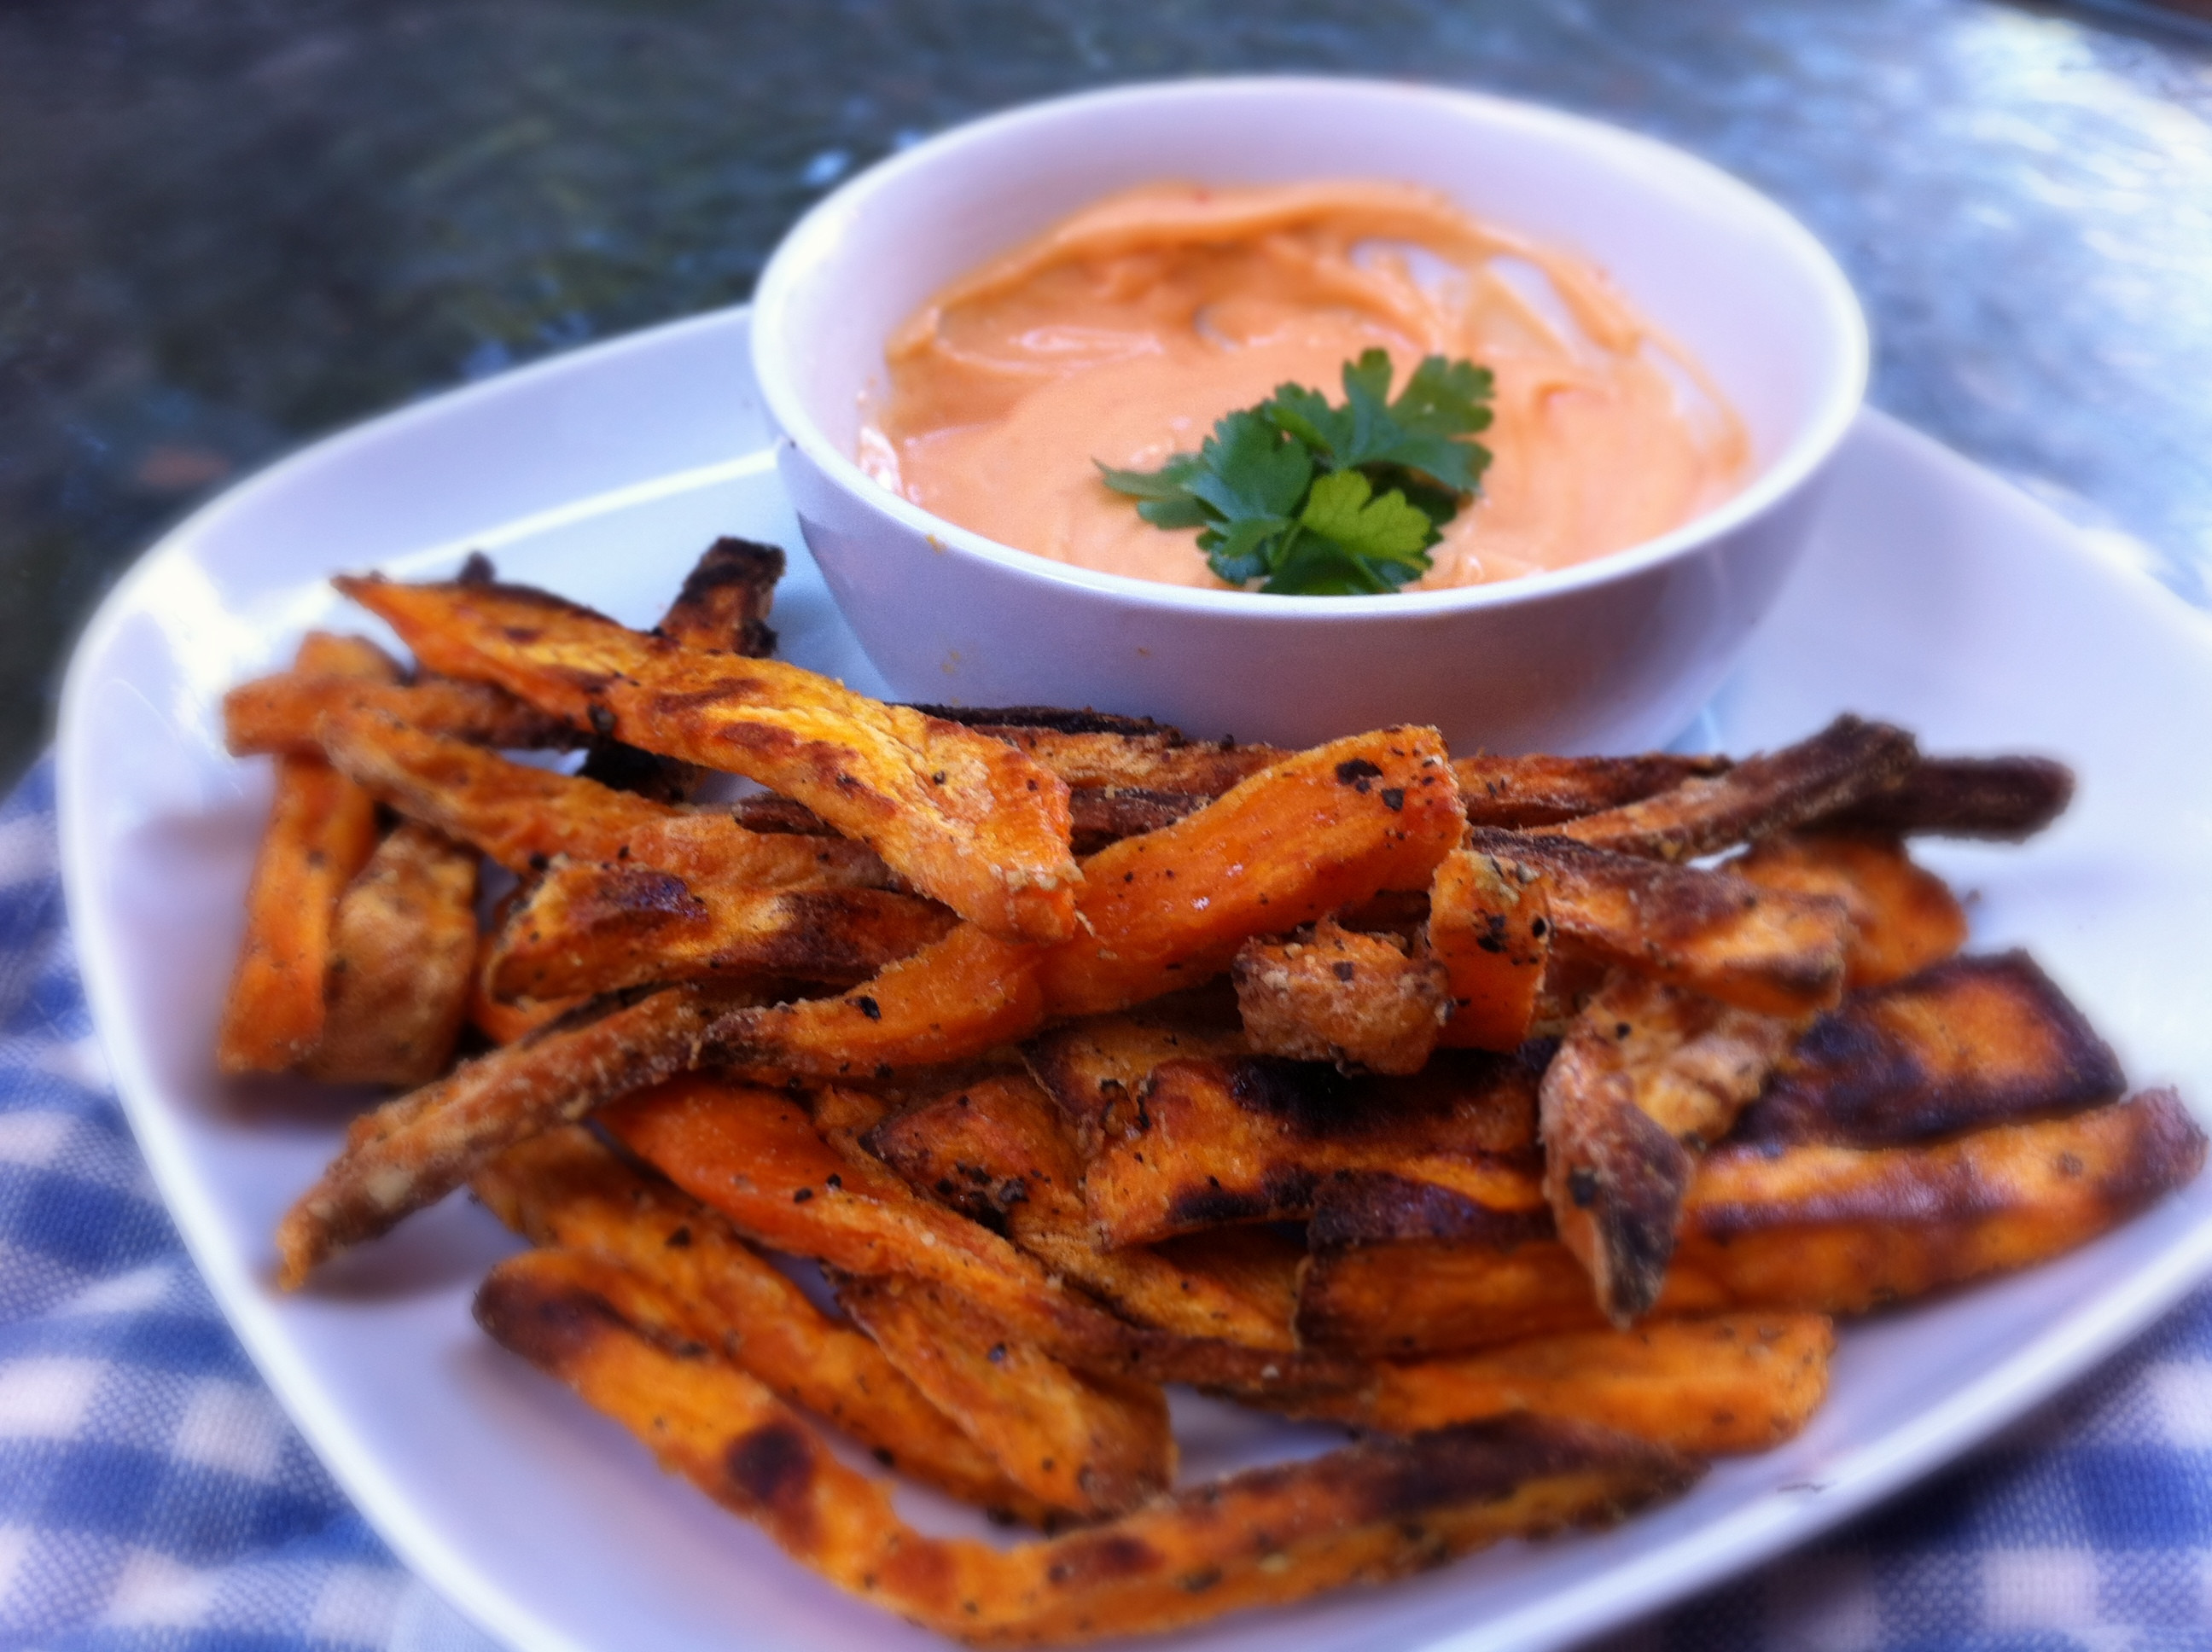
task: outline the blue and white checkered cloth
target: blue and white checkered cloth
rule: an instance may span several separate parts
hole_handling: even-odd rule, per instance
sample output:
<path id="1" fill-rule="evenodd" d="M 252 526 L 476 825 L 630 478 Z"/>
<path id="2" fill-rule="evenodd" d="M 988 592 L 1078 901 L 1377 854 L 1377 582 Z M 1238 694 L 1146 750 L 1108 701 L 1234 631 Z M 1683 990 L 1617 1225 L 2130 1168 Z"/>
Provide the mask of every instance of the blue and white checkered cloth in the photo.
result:
<path id="1" fill-rule="evenodd" d="M 58 886 L 50 762 L 0 805 L 0 1652 L 342 1651 L 485 1652 L 489 1644 L 404 1570 L 350 1507 L 284 1418 L 216 1309 L 161 1206 L 107 1082 L 76 970 Z M 2212 1291 L 2197 1296 L 2127 1355 L 1963 1463 L 1836 1535 L 1607 1643 L 1608 1652 L 2212 1652 Z"/>

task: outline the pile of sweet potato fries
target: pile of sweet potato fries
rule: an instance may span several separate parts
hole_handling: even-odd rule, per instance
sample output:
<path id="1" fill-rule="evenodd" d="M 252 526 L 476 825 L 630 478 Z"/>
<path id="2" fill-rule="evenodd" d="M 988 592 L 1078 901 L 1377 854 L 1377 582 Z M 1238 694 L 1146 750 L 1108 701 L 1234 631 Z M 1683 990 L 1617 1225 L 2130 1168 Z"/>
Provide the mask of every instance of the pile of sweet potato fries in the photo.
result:
<path id="1" fill-rule="evenodd" d="M 413 675 L 367 641 L 311 635 L 291 671 L 239 687 L 225 704 L 233 751 L 275 756 L 278 784 L 217 1052 L 222 1068 L 392 1085 L 276 1235 L 285 1285 L 465 1185 L 534 1247 L 494 1268 L 477 1299 L 480 1323 L 838 1587 L 972 1643 L 1042 1643 L 1150 1631 L 1426 1567 L 1490 1541 L 1603 1521 L 1690 1485 L 1706 1455 L 1759 1449 L 1794 1435 L 1824 1396 L 1834 1316 L 2044 1260 L 2105 1232 L 2197 1174 L 2205 1139 L 2170 1091 L 2127 1097 L 2112 1052 L 2027 956 L 1966 957 L 1960 905 L 1902 846 L 1915 833 L 2021 839 L 2064 808 L 2071 779 L 2044 760 L 1923 758 L 1903 731 L 1847 717 L 1797 745 L 1756 757 L 1453 757 L 1431 729 L 1387 727 L 1302 751 L 1191 741 L 1153 723 L 1085 712 L 888 706 L 770 656 L 777 551 L 721 541 L 650 634 L 471 566 L 452 583 L 337 582 L 413 651 Z M 1164 1382 L 1354 1431 L 1331 1454 L 1178 1491 Z M 922 1482 L 1043 1534 L 1012 1549 L 921 1534 L 819 1437 L 828 1426 Z M 498 755 L 523 747 L 587 752 L 574 774 Z M 835 1313 L 770 1256 L 818 1263 Z M 696 802 L 720 775 L 760 789 Z"/>

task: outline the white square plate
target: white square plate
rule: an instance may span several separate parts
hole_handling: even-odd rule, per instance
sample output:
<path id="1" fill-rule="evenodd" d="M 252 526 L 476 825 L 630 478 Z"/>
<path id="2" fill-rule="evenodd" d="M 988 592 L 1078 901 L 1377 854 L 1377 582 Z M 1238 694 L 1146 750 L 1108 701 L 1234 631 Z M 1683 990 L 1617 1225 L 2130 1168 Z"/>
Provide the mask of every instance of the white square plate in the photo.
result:
<path id="1" fill-rule="evenodd" d="M 482 1210 L 450 1200 L 291 1298 L 271 1289 L 273 1224 L 336 1147 L 339 1119 L 304 1085 L 226 1084 L 212 1069 L 213 1030 L 241 924 L 241 896 L 268 800 L 267 766 L 223 755 L 217 702 L 227 685 L 283 664 L 307 625 L 356 626 L 321 581 L 337 569 L 439 572 L 481 546 L 508 573 L 648 624 L 700 549 L 720 532 L 777 541 L 794 553 L 775 615 L 790 659 L 880 689 L 838 618 L 777 489 L 767 426 L 750 387 L 742 310 L 647 332 L 412 408 L 316 446 L 229 493 L 167 537 L 115 591 L 87 632 L 68 680 L 58 743 L 66 890 L 90 999 L 125 1103 L 185 1239 L 249 1351 L 311 1442 L 405 1561 L 491 1632 L 520 1648 L 920 1647 L 931 1637 L 837 1595 L 653 1462 L 629 1438 L 480 1336 L 468 1316 L 476 1280 L 511 1243 Z M 2200 1105 L 2212 1098 L 2212 626 L 2141 576 L 2101 561 L 2063 523 L 1952 455 L 1870 413 L 1844 453 L 1824 530 L 1802 572 L 1696 735 L 1734 751 L 1788 741 L 1847 708 L 1906 725 L 1932 752 L 2027 750 L 2058 755 L 2080 771 L 2080 800 L 2057 828 L 2023 849 L 1929 845 L 1927 858 L 1972 897 L 1975 946 L 2027 945 L 2115 1044 L 2137 1085 L 2173 1082 Z M 2212 1184 L 2200 1182 L 2124 1230 L 2050 1267 L 1850 1328 L 1835 1364 L 1832 1400 L 1800 1440 L 1767 1455 L 1723 1463 L 1689 1497 L 1607 1534 L 1499 1550 L 1389 1588 L 1236 1618 L 1172 1644 L 1256 1650 L 1553 1646 L 1625 1620 L 1796 1543 L 1951 1457 L 2122 1343 L 2212 1267 Z M 1267 1447 L 1273 1428 L 1191 1407 L 1199 1473 Z"/>

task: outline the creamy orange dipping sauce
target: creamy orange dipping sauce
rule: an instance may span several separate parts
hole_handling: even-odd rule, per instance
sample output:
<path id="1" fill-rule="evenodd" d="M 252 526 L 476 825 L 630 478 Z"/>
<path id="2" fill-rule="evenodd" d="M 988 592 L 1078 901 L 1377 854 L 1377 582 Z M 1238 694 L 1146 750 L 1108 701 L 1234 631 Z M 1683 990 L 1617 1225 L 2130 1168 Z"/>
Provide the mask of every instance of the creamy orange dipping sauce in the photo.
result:
<path id="1" fill-rule="evenodd" d="M 1694 365 L 1644 322 L 1595 267 L 1477 222 L 1438 194 L 1394 183 L 1352 181 L 1235 188 L 1158 184 L 1105 198 L 937 294 L 888 341 L 889 391 L 869 408 L 858 457 L 876 480 L 938 515 L 1006 544 L 1083 567 L 1170 583 L 1219 588 L 1190 531 L 1154 528 L 1100 480 L 1094 462 L 1146 471 L 1199 446 L 1218 419 L 1296 381 L 1342 402 L 1341 367 L 1373 346 L 1390 353 L 1397 385 L 1429 354 L 1474 361 L 1496 374 L 1495 424 L 1480 438 L 1494 453 L 1480 493 L 1446 526 L 1421 589 L 1499 580 L 1600 557 L 1678 526 L 1736 491 L 1747 466 L 1741 427 Z"/>

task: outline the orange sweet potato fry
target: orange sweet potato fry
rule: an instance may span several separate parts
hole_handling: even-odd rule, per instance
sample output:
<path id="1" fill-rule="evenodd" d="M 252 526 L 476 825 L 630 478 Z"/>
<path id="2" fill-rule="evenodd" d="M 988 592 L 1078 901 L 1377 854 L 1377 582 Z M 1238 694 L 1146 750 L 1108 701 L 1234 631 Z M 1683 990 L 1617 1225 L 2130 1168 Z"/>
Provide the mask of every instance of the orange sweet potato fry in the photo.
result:
<path id="1" fill-rule="evenodd" d="M 489 989 L 495 998 L 558 999 L 650 983 L 711 977 L 852 983 L 942 939 L 957 920 L 945 908 L 909 896 L 872 889 L 761 889 L 703 881 L 692 884 L 672 873 L 638 863 L 577 863 L 557 859 L 507 914 L 489 962 Z"/>
<path id="2" fill-rule="evenodd" d="M 325 716 L 352 706 L 366 706 L 424 732 L 477 744 L 507 749 L 568 749 L 582 744 L 588 736 L 564 720 L 542 712 L 491 684 L 428 675 L 412 683 L 362 681 L 354 677 L 294 670 L 242 683 L 227 693 L 223 704 L 226 744 L 233 755 L 320 755 L 319 726 Z"/>
<path id="3" fill-rule="evenodd" d="M 640 1273 L 684 1309 L 690 1333 L 768 1385 L 778 1396 L 836 1425 L 891 1465 L 963 1501 L 1042 1524 L 1051 1511 L 1000 1473 L 994 1459 L 916 1388 L 866 1334 L 829 1316 L 782 1272 L 743 1242 L 718 1214 L 622 1161 L 581 1127 L 571 1125 L 517 1145 L 477 1171 L 471 1187 L 502 1221 L 536 1245 L 597 1254 Z"/>
<path id="4" fill-rule="evenodd" d="M 1157 1384 L 1078 1372 L 1027 1342 L 1011 1337 L 939 1288 L 920 1280 L 888 1276 L 841 1280 L 838 1302 L 890 1360 L 937 1407 L 957 1420 L 1009 1477 L 1044 1505 L 1088 1520 L 1127 1512 L 1164 1491 L 1172 1481 L 1177 1455 L 1164 1394 Z"/>
<path id="5" fill-rule="evenodd" d="M 1443 1047 L 1510 1051 L 1527 1040 L 1534 1020 L 1550 953 L 1551 924 L 1548 895 L 1540 872 L 1515 859 L 1462 848 L 1445 856 L 1436 870 L 1430 890 L 1426 936 L 1430 954 L 1443 969 L 1449 1014 L 1437 1040 Z"/>
<path id="6" fill-rule="evenodd" d="M 379 580 L 339 579 L 339 587 L 388 621 L 430 667 L 490 679 L 543 708 L 643 749 L 746 776 L 803 804 L 841 830 L 870 845 L 903 878 L 1001 939 L 1057 942 L 1073 931 L 1075 892 L 1082 879 L 1070 851 L 1066 785 L 1009 747 L 937 719 L 867 699 L 827 678 L 781 662 L 710 653 L 625 629 L 590 610 L 539 592 L 490 584 L 398 585 Z"/>
<path id="7" fill-rule="evenodd" d="M 1727 863 L 1727 871 L 1765 887 L 1839 899 L 1850 914 L 1850 927 L 1846 944 L 1846 992 L 1856 992 L 1901 980 L 1956 954 L 1966 940 L 1966 920 L 1961 906 L 1942 880 L 1911 862 L 1899 838 L 1850 832 L 1807 831 L 1779 835 L 1761 840 L 1748 853 Z"/>
<path id="8" fill-rule="evenodd" d="M 1470 824 L 1516 830 L 1531 830 L 1620 807 L 1669 790 L 1692 779 L 1724 773 L 1730 765 L 1725 757 L 1656 753 L 1626 756 L 1482 756 L 1456 757 L 1453 762 Z"/>
<path id="9" fill-rule="evenodd" d="M 340 896 L 376 847 L 374 799 L 316 756 L 285 756 L 277 759 L 274 800 L 247 893 L 246 931 L 217 1034 L 216 1064 L 224 1073 L 285 1071 L 307 1058 L 320 1040 L 326 1022 L 325 985 L 331 932 Z M 326 682 L 370 684 L 396 677 L 397 668 L 386 656 L 362 641 L 311 632 L 302 643 L 295 669 Z"/>
<path id="10" fill-rule="evenodd" d="M 1568 1424 L 1517 1416 L 1399 1442 L 1366 1442 L 1304 1461 L 1261 1468 L 1170 1496 L 1109 1523 L 1002 1552 L 975 1541 L 928 1538 L 900 1522 L 884 1488 L 842 1464 L 761 1383 L 720 1360 L 689 1356 L 635 1323 L 653 1317 L 630 1276 L 595 1257 L 541 1250 L 501 1262 L 478 1292 L 476 1316 L 489 1335 L 636 1433 L 666 1467 L 766 1531 L 787 1553 L 842 1589 L 971 1645 L 1048 1645 L 1164 1631 L 1235 1610 L 1291 1601 L 1335 1587 L 1403 1576 L 1500 1540 L 1610 1523 L 1638 1507 L 1684 1490 L 1699 1473 L 1694 1461 L 1650 1443 Z"/>
<path id="11" fill-rule="evenodd" d="M 1296 1060 L 1329 1061 L 1346 1070 L 1401 1075 L 1419 1071 L 1435 1048 L 1448 1007 L 1443 968 L 1395 935 L 1359 932 L 1325 919 L 1277 941 L 1254 937 L 1240 947 L 1231 969 L 1247 1041 L 1260 1053 Z"/>
<path id="12" fill-rule="evenodd" d="M 422 826 L 404 822 L 385 838 L 337 902 L 326 981 L 325 1027 L 303 1067 L 309 1076 L 329 1082 L 371 1083 L 410 1087 L 430 1082 L 448 1066 L 466 1011 L 478 942 L 475 908 L 478 861 L 472 852 Z"/>
<path id="13" fill-rule="evenodd" d="M 1284 932 L 1388 889 L 1421 888 L 1462 831 L 1457 789 L 1435 731 L 1401 727 L 1355 736 L 1291 756 L 1248 778 L 1205 809 L 1170 826 L 1115 844 L 1087 861 L 1080 908 L 1084 932 L 1046 955 L 1041 973 L 1054 1013 L 1070 1017 L 1120 1009 L 1200 981 L 1226 969 L 1240 944 L 1254 935 Z"/>
<path id="14" fill-rule="evenodd" d="M 323 744 L 333 763 L 397 811 L 471 844 L 518 876 L 529 876 L 556 856 L 652 866 L 696 882 L 725 882 L 766 889 L 878 887 L 890 875 L 874 853 L 850 841 L 750 830 L 720 811 L 681 809 L 584 779 L 511 762 L 478 747 L 415 729 L 372 706 L 350 706 L 330 712 L 320 725 Z"/>

